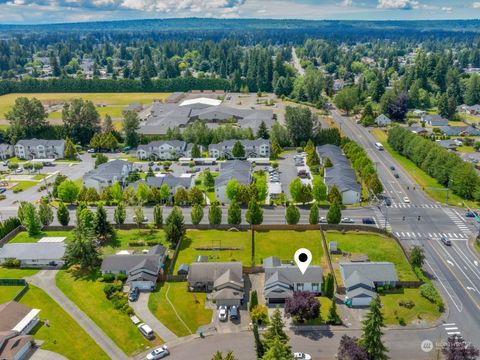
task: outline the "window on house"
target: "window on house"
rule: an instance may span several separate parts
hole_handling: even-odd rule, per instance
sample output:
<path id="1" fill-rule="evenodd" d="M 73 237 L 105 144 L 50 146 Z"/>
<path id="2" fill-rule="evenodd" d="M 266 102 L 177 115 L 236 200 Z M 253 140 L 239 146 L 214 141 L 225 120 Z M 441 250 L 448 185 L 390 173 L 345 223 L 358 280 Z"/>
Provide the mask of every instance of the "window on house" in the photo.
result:
<path id="1" fill-rule="evenodd" d="M 312 292 L 319 292 L 319 284 L 317 283 L 312 283 Z"/>
<path id="2" fill-rule="evenodd" d="M 303 291 L 304 289 L 304 284 L 302 283 L 297 283 L 297 291 Z"/>

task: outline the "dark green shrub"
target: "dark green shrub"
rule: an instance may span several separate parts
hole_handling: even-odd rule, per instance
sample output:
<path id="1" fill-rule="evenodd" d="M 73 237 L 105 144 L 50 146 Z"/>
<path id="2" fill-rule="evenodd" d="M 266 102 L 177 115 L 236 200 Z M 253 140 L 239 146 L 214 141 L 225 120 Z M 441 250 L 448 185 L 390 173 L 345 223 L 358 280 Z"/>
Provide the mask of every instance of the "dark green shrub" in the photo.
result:
<path id="1" fill-rule="evenodd" d="M 115 277 L 114 275 L 110 273 L 107 273 L 103 275 L 103 278 L 104 282 L 113 282 L 113 281 Z"/>
<path id="2" fill-rule="evenodd" d="M 115 280 L 119 281 L 124 282 L 127 278 L 126 274 L 120 273 L 118 273 L 117 275 L 116 273 Z"/>

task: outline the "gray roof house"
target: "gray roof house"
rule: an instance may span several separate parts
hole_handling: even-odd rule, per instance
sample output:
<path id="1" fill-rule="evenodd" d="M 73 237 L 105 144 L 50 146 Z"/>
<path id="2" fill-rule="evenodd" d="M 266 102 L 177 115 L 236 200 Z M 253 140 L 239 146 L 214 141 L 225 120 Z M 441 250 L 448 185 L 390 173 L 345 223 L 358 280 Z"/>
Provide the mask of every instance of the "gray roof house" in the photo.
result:
<path id="1" fill-rule="evenodd" d="M 64 262 L 63 258 L 65 253 L 66 247 L 65 243 L 45 243 L 40 242 L 36 243 L 15 243 L 5 244 L 0 250 L 0 264 L 12 258 L 20 260 L 22 267 L 46 267 L 63 266 Z"/>
<path id="2" fill-rule="evenodd" d="M 382 114 L 375 119 L 375 123 L 379 126 L 386 126 L 391 124 L 392 123 L 391 119 L 389 119 L 386 115 Z"/>
<path id="3" fill-rule="evenodd" d="M 191 150 L 194 144 L 187 144 L 186 142 L 178 140 L 165 140 L 163 141 L 155 141 L 148 144 L 143 144 L 138 146 L 136 153 L 137 157 L 142 160 L 150 159 L 155 160 L 173 160 L 177 159 L 181 157 L 191 157 Z"/>
<path id="4" fill-rule="evenodd" d="M 160 188 L 165 183 L 170 189 L 170 193 L 172 197 L 181 186 L 187 190 L 195 186 L 195 177 L 177 177 L 171 174 L 168 174 L 164 176 L 148 177 L 144 180 L 139 180 L 131 184 L 131 185 L 135 190 L 140 183 L 144 183 L 151 187 Z"/>
<path id="5" fill-rule="evenodd" d="M 413 126 L 405 128 L 413 133 L 420 135 L 428 134 L 429 133 L 428 129 L 420 126 Z"/>
<path id="6" fill-rule="evenodd" d="M 206 122 L 211 126 L 215 126 L 226 121 L 233 119 L 239 127 L 246 128 L 251 128 L 256 131 L 263 120 L 269 129 L 273 124 L 273 110 L 243 109 L 222 105 L 214 105 L 200 102 L 196 103 L 194 102 L 186 104 L 164 103 L 154 101 L 152 105 L 139 112 L 140 128 L 138 132 L 147 135 L 151 135 L 166 134 L 168 130 L 177 127 L 184 127 L 190 123 L 199 120 Z"/>
<path id="7" fill-rule="evenodd" d="M 132 163 L 127 161 L 121 160 L 113 160 L 106 163 L 102 164 L 96 169 L 94 169 L 86 173 L 83 177 L 83 185 L 88 188 L 92 187 L 96 189 L 99 194 L 103 189 L 112 185 L 116 182 L 118 182 L 122 185 L 126 185 L 126 179 L 133 168 Z"/>
<path id="8" fill-rule="evenodd" d="M 270 140 L 260 139 L 253 140 L 227 140 L 217 144 L 210 144 L 208 148 L 209 156 L 213 158 L 217 158 L 222 157 L 228 159 L 233 159 L 234 157 L 232 153 L 233 148 L 236 142 L 239 141 L 245 149 L 245 158 L 270 158 Z"/>
<path id="9" fill-rule="evenodd" d="M 1 143 L 0 146 L 0 159 L 4 160 L 13 156 L 14 154 L 14 148 L 12 145 L 5 143 Z"/>
<path id="10" fill-rule="evenodd" d="M 51 140 L 37 139 L 24 139 L 18 141 L 14 148 L 15 156 L 20 159 L 30 160 L 35 159 L 60 159 L 64 158 L 65 142 L 64 140 Z"/>
<path id="11" fill-rule="evenodd" d="M 447 126 L 449 122 L 449 120 L 442 117 L 442 116 L 435 114 L 425 114 L 421 116 L 421 121 L 431 126 Z"/>
<path id="12" fill-rule="evenodd" d="M 323 279 L 322 274 L 322 270 L 320 266 L 309 266 L 303 275 L 296 265 L 286 264 L 282 264 L 279 258 L 273 256 L 268 258 L 264 259 L 263 264 L 265 275 L 264 294 L 265 298 L 269 304 L 281 303 L 285 302 L 285 298 L 292 297 L 294 292 L 302 291 L 320 294 Z"/>
<path id="13" fill-rule="evenodd" d="M 440 129 L 445 135 L 450 136 L 480 136 L 480 130 L 477 129 L 471 126 L 442 126 Z"/>
<path id="14" fill-rule="evenodd" d="M 234 305 L 239 306 L 242 302 L 244 295 L 244 282 L 241 262 L 193 262 L 188 269 L 188 275 L 187 279 L 190 290 L 212 292 L 212 299 L 219 305 L 225 305 L 230 306 Z"/>
<path id="15" fill-rule="evenodd" d="M 122 254 L 104 257 L 101 267 L 102 274 L 110 273 L 115 274 L 122 273 L 128 276 L 127 281 L 131 288 L 136 287 L 140 290 L 145 290 L 150 291 L 154 289 L 157 281 L 158 275 L 162 269 L 165 258 L 166 248 L 160 245 L 156 245 L 149 250 L 146 254 Z"/>
<path id="16" fill-rule="evenodd" d="M 437 140 L 436 143 L 442 147 L 448 150 L 450 150 L 454 151 L 457 149 L 457 145 L 455 141 L 451 140 Z"/>
<path id="17" fill-rule="evenodd" d="M 350 263 L 339 263 L 340 273 L 346 290 L 347 302 L 350 306 L 368 306 L 373 298 L 376 296 L 375 287 L 384 285 L 396 286 L 398 279 L 394 264 L 389 262 L 352 262 Z"/>
<path id="18" fill-rule="evenodd" d="M 336 185 L 342 195 L 342 204 L 352 204 L 360 202 L 361 188 L 356 179 L 356 175 L 349 161 L 338 146 L 327 144 L 316 148 L 316 150 L 322 163 L 328 158 L 332 162 L 333 166 L 324 168 L 324 182 L 329 190 L 334 185 Z"/>
<path id="19" fill-rule="evenodd" d="M 229 201 L 226 191 L 227 184 L 233 179 L 236 179 L 239 184 L 249 185 L 251 182 L 251 165 L 248 161 L 234 160 L 221 163 L 220 170 L 220 175 L 215 178 L 215 192 L 217 200 L 222 203 L 228 203 Z"/>

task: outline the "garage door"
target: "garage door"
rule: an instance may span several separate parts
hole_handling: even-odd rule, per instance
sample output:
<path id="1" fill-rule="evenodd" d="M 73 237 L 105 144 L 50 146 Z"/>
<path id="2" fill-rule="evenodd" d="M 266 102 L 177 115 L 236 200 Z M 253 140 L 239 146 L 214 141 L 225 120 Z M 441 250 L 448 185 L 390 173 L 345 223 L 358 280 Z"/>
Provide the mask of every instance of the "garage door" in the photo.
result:
<path id="1" fill-rule="evenodd" d="M 283 298 L 269 298 L 269 304 L 281 304 L 285 303 L 285 299 Z"/>
<path id="2" fill-rule="evenodd" d="M 372 298 L 370 297 L 356 297 L 350 300 L 352 300 L 352 306 L 368 306 L 372 300 Z"/>
<path id="3" fill-rule="evenodd" d="M 131 288 L 137 287 L 140 291 L 151 291 L 152 289 L 153 283 L 149 281 L 133 281 L 131 284 Z"/>

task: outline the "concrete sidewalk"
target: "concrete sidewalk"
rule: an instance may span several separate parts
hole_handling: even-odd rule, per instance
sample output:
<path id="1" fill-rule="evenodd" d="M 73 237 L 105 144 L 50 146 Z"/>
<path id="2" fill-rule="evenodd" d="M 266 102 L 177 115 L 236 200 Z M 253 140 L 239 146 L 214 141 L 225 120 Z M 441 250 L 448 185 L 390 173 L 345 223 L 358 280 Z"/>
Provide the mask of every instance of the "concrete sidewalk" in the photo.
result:
<path id="1" fill-rule="evenodd" d="M 58 270 L 43 270 L 27 279 L 28 282 L 42 289 L 60 305 L 94 340 L 106 353 L 111 359 L 118 360 L 125 360 L 130 359 L 103 331 L 81 310 L 57 288 L 55 278 Z"/>
<path id="2" fill-rule="evenodd" d="M 130 306 L 134 309 L 136 315 L 152 328 L 165 342 L 168 342 L 179 338 L 164 325 L 153 315 L 148 307 L 148 300 L 151 293 L 140 293 L 138 300 L 135 302 L 130 302 Z"/>

